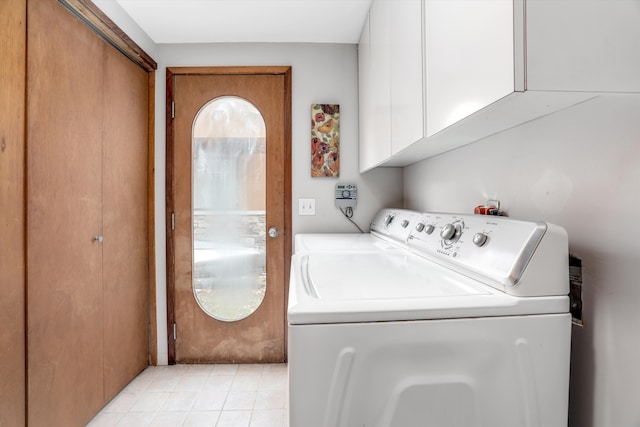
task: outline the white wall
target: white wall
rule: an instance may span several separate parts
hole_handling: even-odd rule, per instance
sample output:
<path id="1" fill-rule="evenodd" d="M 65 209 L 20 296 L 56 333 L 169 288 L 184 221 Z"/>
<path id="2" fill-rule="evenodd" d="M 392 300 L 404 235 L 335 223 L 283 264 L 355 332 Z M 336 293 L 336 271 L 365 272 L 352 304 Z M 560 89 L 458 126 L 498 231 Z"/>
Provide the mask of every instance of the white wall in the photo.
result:
<path id="1" fill-rule="evenodd" d="M 375 212 L 382 207 L 402 207 L 402 170 L 393 168 L 380 169 L 361 175 L 358 171 L 358 120 L 357 47 L 353 45 L 323 44 L 196 44 L 164 45 L 157 45 L 156 109 L 155 154 L 156 227 L 158 359 L 159 364 L 167 364 L 166 320 L 165 205 L 165 109 L 166 92 L 165 81 L 166 67 L 187 66 L 292 65 L 292 222 L 293 234 L 304 232 L 357 232 L 356 228 L 346 220 L 334 205 L 334 187 L 336 183 L 354 183 L 358 185 L 358 202 L 353 218 L 363 229 L 367 228 Z M 341 166 L 340 178 L 310 178 L 310 109 L 312 103 L 340 103 L 341 123 Z M 298 198 L 316 198 L 316 216 L 297 216 Z"/>
<path id="2" fill-rule="evenodd" d="M 511 217 L 534 220 L 540 219 L 562 225 L 569 234 L 570 252 L 583 260 L 583 292 L 585 327 L 573 327 L 570 403 L 570 425 L 577 427 L 640 427 L 640 368 L 640 341 L 638 329 L 640 325 L 640 237 L 637 215 L 640 210 L 640 95 L 607 95 L 501 133 L 473 144 L 406 167 L 403 175 L 406 207 L 426 211 L 472 212 L 473 207 L 493 198 L 499 199 Z"/>

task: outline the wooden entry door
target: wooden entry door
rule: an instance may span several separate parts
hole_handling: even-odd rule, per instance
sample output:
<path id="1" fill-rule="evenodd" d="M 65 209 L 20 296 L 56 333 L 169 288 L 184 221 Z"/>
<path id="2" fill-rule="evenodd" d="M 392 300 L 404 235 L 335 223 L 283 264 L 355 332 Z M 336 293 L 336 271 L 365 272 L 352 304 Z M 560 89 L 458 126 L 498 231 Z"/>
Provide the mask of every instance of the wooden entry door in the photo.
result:
<path id="1" fill-rule="evenodd" d="M 242 363 L 281 362 L 285 360 L 285 321 L 289 260 L 291 253 L 290 232 L 290 67 L 242 67 L 238 68 L 168 68 L 168 151 L 167 155 L 168 249 L 168 331 L 170 363 Z M 232 130 L 220 131 L 220 123 L 205 126 L 210 134 L 201 136 L 201 116 L 212 104 L 226 100 L 235 100 L 256 110 L 264 121 L 264 136 L 258 138 L 266 167 L 266 180 L 262 181 L 255 177 L 256 160 L 246 161 L 243 167 L 238 166 L 240 159 L 227 157 L 202 171 L 199 165 L 202 146 L 213 146 L 225 156 L 239 150 L 236 145 L 241 138 Z M 252 291 L 262 298 L 246 304 L 251 308 L 244 314 L 218 314 L 232 304 L 226 295 L 237 291 L 236 280 L 223 279 L 221 271 L 232 271 L 244 268 L 262 276 L 262 288 Z M 236 196 L 227 181 L 234 178 L 246 182 L 237 189 L 243 202 L 222 200 L 204 202 L 200 200 L 228 191 Z M 257 236 L 231 241 L 227 234 L 228 229 L 246 227 L 259 229 Z M 256 266 L 247 257 L 239 261 L 234 257 L 236 252 L 249 252 L 263 259 L 264 267 Z M 203 184 L 197 180 L 212 181 L 205 196 L 201 196 Z M 203 228 L 211 228 L 209 237 L 199 237 Z M 219 170 L 221 163 L 232 163 L 231 170 Z M 203 268 L 202 253 L 210 254 L 205 259 L 208 270 Z M 242 216 L 242 221 L 229 217 L 230 212 Z M 249 119 L 233 117 L 226 121 L 243 121 Z M 215 114 L 232 115 L 226 111 Z"/>

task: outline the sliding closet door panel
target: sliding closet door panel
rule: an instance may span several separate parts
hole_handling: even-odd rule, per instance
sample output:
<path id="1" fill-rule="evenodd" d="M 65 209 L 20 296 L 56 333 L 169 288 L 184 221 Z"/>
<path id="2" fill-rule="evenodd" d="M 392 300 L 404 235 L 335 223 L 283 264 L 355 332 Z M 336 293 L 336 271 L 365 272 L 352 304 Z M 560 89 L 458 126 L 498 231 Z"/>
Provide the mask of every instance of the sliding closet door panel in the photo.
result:
<path id="1" fill-rule="evenodd" d="M 102 245 L 97 237 L 102 235 L 102 103 L 104 42 L 54 0 L 28 1 L 28 97 L 27 101 L 28 247 L 27 263 L 28 273 L 28 426 L 82 426 L 103 406 L 103 344 Z"/>
<path id="2" fill-rule="evenodd" d="M 116 394 L 148 364 L 148 287 L 147 172 L 148 120 L 148 74 L 114 49 L 108 49 L 105 63 L 103 160 L 104 220 L 103 267 L 104 307 L 104 347 L 105 399 L 110 399 Z"/>
<path id="3" fill-rule="evenodd" d="M 0 62 L 0 135 L 0 326 L 0 410 L 0 426 L 20 426 L 25 424 L 25 268 L 24 248 L 25 228 L 24 205 L 24 159 L 25 139 L 24 135 L 26 26 L 26 0 L 1 0 L 0 5 L 0 51 L 2 55 Z"/>

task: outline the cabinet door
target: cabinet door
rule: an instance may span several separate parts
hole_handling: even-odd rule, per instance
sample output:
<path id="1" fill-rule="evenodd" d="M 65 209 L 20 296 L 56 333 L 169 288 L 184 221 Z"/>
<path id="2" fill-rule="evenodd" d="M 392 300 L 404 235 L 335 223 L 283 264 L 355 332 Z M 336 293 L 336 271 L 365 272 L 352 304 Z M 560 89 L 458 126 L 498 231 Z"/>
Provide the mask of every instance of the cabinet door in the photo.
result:
<path id="1" fill-rule="evenodd" d="M 429 137 L 483 108 L 514 91 L 513 0 L 452 0 L 450 1 L 425 1 L 426 95 L 426 136 Z"/>
<path id="2" fill-rule="evenodd" d="M 370 27 L 369 16 L 367 16 L 360 39 L 358 47 L 358 68 L 359 100 L 359 168 L 362 173 L 375 165 L 376 161 L 375 150 L 373 144 L 374 127 L 373 114 L 373 107 L 371 99 L 372 83 L 371 53 L 370 36 Z"/>
<path id="3" fill-rule="evenodd" d="M 368 120 L 372 123 L 370 140 L 363 141 L 369 151 L 367 166 L 374 166 L 391 157 L 391 113 L 390 90 L 390 27 L 389 12 L 393 3 L 385 0 L 372 3 L 369 19 L 370 29 L 370 96 L 371 111 Z"/>
<path id="4" fill-rule="evenodd" d="M 387 0 L 379 0 L 373 2 L 359 45 L 360 131 L 360 170 L 364 171 L 381 163 L 424 136 L 424 117 L 422 19 L 422 0 L 395 1 Z"/>
<path id="5" fill-rule="evenodd" d="M 404 0 L 394 2 L 390 12 L 390 56 L 391 106 L 391 125 L 392 155 L 397 153 L 420 139 L 424 136 L 423 73 L 422 0 Z"/>

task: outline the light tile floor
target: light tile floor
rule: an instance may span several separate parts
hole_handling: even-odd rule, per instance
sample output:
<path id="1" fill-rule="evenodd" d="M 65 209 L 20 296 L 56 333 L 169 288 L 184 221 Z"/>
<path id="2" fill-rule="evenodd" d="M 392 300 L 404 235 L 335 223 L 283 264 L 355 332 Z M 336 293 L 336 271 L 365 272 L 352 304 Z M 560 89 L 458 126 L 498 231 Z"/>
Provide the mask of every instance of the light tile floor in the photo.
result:
<path id="1" fill-rule="evenodd" d="M 181 365 L 149 367 L 139 375 L 121 392 L 89 423 L 87 427 L 279 427 L 288 427 L 287 364 L 241 365 L 231 364 L 227 365 Z"/>

